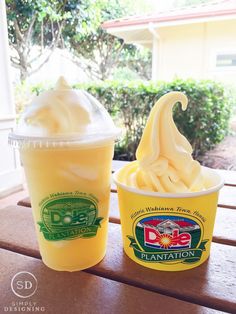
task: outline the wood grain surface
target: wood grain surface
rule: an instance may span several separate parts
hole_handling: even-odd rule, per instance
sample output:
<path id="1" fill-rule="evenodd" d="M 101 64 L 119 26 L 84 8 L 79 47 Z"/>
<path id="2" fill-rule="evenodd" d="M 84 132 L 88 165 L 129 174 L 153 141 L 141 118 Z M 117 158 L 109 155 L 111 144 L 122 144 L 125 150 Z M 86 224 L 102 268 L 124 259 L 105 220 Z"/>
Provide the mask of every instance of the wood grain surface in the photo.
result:
<path id="1" fill-rule="evenodd" d="M 1 227 L 0 232 L 0 306 L 7 306 L 15 298 L 9 286 L 11 279 L 17 271 L 24 270 L 34 273 L 38 280 L 38 290 L 33 299 L 46 308 L 46 313 L 83 313 L 87 314 L 100 313 L 104 314 L 109 313 L 130 314 L 135 313 L 212 313 L 221 311 L 231 313 L 236 313 L 236 195 L 236 171 L 216 170 L 224 178 L 225 184 L 220 193 L 210 257 L 205 263 L 195 269 L 179 272 L 171 272 L 155 271 L 141 266 L 129 259 L 123 251 L 117 190 L 113 181 L 111 185 L 110 217 L 107 253 L 104 259 L 98 264 L 93 267 L 80 272 L 69 273 L 65 272 L 55 272 L 42 264 L 37 242 L 32 214 L 30 198 L 26 197 L 19 200 L 17 205 L 9 206 L 0 210 Z M 112 166 L 113 173 L 128 162 L 113 161 Z"/>
<path id="2" fill-rule="evenodd" d="M 180 300 L 227 312 L 233 313 L 236 308 L 236 284 L 235 280 L 236 266 L 236 247 L 215 243 L 212 244 L 210 259 L 202 265 L 194 269 L 181 272 L 168 272 L 154 271 L 141 266 L 135 263 L 127 257 L 123 251 L 122 245 L 120 224 L 116 224 L 110 223 L 107 249 L 107 253 L 103 261 L 91 268 L 84 271 L 89 273 L 115 281 L 128 284 L 137 287 L 179 299 Z M 0 221 L 2 221 L 4 227 L 0 234 L 0 247 L 9 250 L 30 256 L 40 258 L 38 247 L 34 230 L 32 215 L 30 208 L 15 206 L 11 206 L 0 211 Z M 14 225 L 12 221 L 18 222 Z"/>
<path id="3" fill-rule="evenodd" d="M 201 313 L 211 313 L 209 309 L 203 307 L 146 290 L 97 276 L 84 272 L 76 272 L 72 273 L 66 272 L 55 272 L 46 267 L 40 260 L 5 250 L 0 249 L 0 271 L 1 275 L 0 294 L 0 313 L 9 312 L 8 308 L 15 304 L 24 308 L 23 302 L 29 302 L 28 299 L 21 299 L 13 294 L 11 287 L 11 281 L 14 275 L 21 271 L 26 271 L 31 273 L 36 277 L 37 283 L 37 289 L 34 295 L 30 298 L 30 302 L 41 308 L 40 313 L 44 312 L 48 314 L 60 314 L 82 313 L 86 314 L 99 313 L 107 314 L 134 313 L 134 308 L 136 313 L 156 313 L 157 308 L 162 309 L 167 313 L 186 313 L 190 311 Z M 22 313 L 25 311 L 16 311 Z"/>

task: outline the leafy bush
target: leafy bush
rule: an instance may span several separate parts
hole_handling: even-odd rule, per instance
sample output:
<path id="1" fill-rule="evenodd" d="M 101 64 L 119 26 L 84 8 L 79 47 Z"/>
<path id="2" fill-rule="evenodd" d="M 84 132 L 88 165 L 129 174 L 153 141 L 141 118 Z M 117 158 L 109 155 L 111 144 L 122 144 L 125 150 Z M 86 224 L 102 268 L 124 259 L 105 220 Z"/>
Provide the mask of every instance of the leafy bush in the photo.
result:
<path id="1" fill-rule="evenodd" d="M 181 91 L 185 93 L 189 100 L 188 108 L 184 113 L 179 105 L 174 106 L 174 119 L 180 132 L 186 136 L 193 148 L 193 156 L 197 158 L 216 144 L 223 140 L 228 130 L 228 124 L 230 116 L 232 99 L 226 95 L 223 85 L 210 80 L 200 81 L 175 79 L 177 80 L 168 83 L 164 82 L 155 83 L 151 82 L 129 82 L 125 83 L 117 82 L 104 82 L 96 84 L 82 85 L 76 85 L 75 88 L 83 88 L 92 94 L 106 107 L 117 123 L 124 130 L 122 138 L 118 141 L 115 150 L 115 159 L 130 160 L 135 159 L 135 152 L 140 140 L 147 118 L 152 107 L 161 96 L 170 91 Z"/>
<path id="2" fill-rule="evenodd" d="M 48 82 L 39 83 L 35 85 L 29 85 L 28 83 L 24 82 L 20 84 L 15 86 L 14 91 L 14 95 L 15 107 L 17 116 L 19 116 L 26 106 L 30 104 L 33 98 L 38 95 L 42 92 L 44 91 L 52 88 L 52 84 Z"/>
<path id="3" fill-rule="evenodd" d="M 121 139 L 116 143 L 115 152 L 115 159 L 127 160 L 131 160 L 135 159 L 135 152 L 140 140 L 147 118 L 152 107 L 161 96 L 170 91 L 182 91 L 187 95 L 189 102 L 187 110 L 184 113 L 179 105 L 174 106 L 174 119 L 180 132 L 185 135 L 190 142 L 194 150 L 193 155 L 196 159 L 223 139 L 227 133 L 231 109 L 235 103 L 236 94 L 231 93 L 222 85 L 213 81 L 206 81 L 184 80 L 178 79 L 169 83 L 165 82 L 154 83 L 152 82 L 105 82 L 85 84 L 78 84 L 74 86 L 76 88 L 85 89 L 93 95 L 105 106 L 116 122 L 116 125 L 122 128 L 123 132 Z M 30 92 L 30 97 L 52 87 L 43 85 L 39 84 L 26 89 Z M 17 89 L 18 96 L 24 94 L 25 86 L 22 91 Z M 18 113 L 22 108 L 22 101 L 20 101 L 18 107 Z"/>

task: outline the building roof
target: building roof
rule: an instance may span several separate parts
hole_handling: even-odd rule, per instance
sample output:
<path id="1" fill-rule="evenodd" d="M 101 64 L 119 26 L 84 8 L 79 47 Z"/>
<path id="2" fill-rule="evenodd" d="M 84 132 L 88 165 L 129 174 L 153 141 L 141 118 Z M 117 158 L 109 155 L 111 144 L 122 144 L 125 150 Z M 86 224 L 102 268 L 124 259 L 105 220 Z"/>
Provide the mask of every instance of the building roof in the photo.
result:
<path id="1" fill-rule="evenodd" d="M 206 4 L 182 8 L 175 8 L 173 9 L 146 15 L 132 16 L 115 20 L 106 21 L 102 25 L 103 28 L 107 30 L 108 33 L 123 39 L 126 43 L 133 44 L 138 44 L 148 48 L 153 47 L 153 38 L 160 38 L 160 29 L 167 27 L 174 27 L 199 23 L 219 21 L 236 20 L 236 0 L 219 0 Z"/>
<path id="2" fill-rule="evenodd" d="M 212 3 L 204 4 L 201 5 L 182 8 L 176 8 L 160 12 L 156 12 L 152 14 L 143 15 L 135 16 L 131 16 L 119 19 L 107 21 L 102 24 L 102 27 L 105 29 L 126 28 L 130 26 L 135 26 L 146 25 L 152 23 L 156 24 L 169 22 L 173 22 L 177 23 L 180 21 L 192 21 L 196 19 L 198 20 L 205 19 L 220 18 L 222 19 L 236 16 L 236 0 L 223 0 L 219 1 L 216 1 Z"/>

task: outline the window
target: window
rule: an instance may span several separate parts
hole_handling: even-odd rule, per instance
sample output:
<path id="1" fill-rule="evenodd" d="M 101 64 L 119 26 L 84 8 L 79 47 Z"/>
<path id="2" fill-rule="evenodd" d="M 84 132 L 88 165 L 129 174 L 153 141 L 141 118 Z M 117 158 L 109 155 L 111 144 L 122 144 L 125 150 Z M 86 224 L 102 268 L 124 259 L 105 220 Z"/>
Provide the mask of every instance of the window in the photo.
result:
<path id="1" fill-rule="evenodd" d="M 227 54 L 218 54 L 216 57 L 216 67 L 227 67 L 236 66 L 236 53 L 231 53 L 233 54 L 227 53 L 229 54 L 225 53 Z"/>

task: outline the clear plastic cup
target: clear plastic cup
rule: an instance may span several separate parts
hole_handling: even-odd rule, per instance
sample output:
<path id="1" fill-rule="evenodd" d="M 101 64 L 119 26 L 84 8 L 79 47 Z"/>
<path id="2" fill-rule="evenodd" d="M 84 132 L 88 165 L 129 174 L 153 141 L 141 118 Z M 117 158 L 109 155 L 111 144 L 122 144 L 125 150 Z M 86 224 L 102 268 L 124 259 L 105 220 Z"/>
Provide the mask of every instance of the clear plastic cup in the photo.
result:
<path id="1" fill-rule="evenodd" d="M 25 172 L 31 200 L 36 231 L 42 260 L 47 266 L 55 270 L 66 271 L 77 271 L 93 266 L 104 257 L 106 250 L 110 188 L 111 163 L 114 151 L 114 141 L 119 132 L 115 127 L 110 116 L 101 104 L 85 91 L 57 90 L 44 93 L 39 100 L 37 97 L 23 115 L 16 130 L 8 136 L 10 144 L 19 148 L 21 159 Z M 61 133 L 48 135 L 44 128 L 37 128 L 38 119 L 36 125 L 27 126 L 28 119 L 38 118 L 38 108 L 47 108 L 47 103 L 53 102 L 55 98 L 60 101 L 67 99 L 70 110 L 64 112 L 59 118 L 68 118 L 73 120 L 74 101 L 77 97 L 80 104 L 89 113 L 89 124 L 81 128 L 82 132 L 67 131 L 68 127 Z M 50 126 L 56 123 L 58 111 L 54 120 L 54 113 L 47 122 Z"/>

